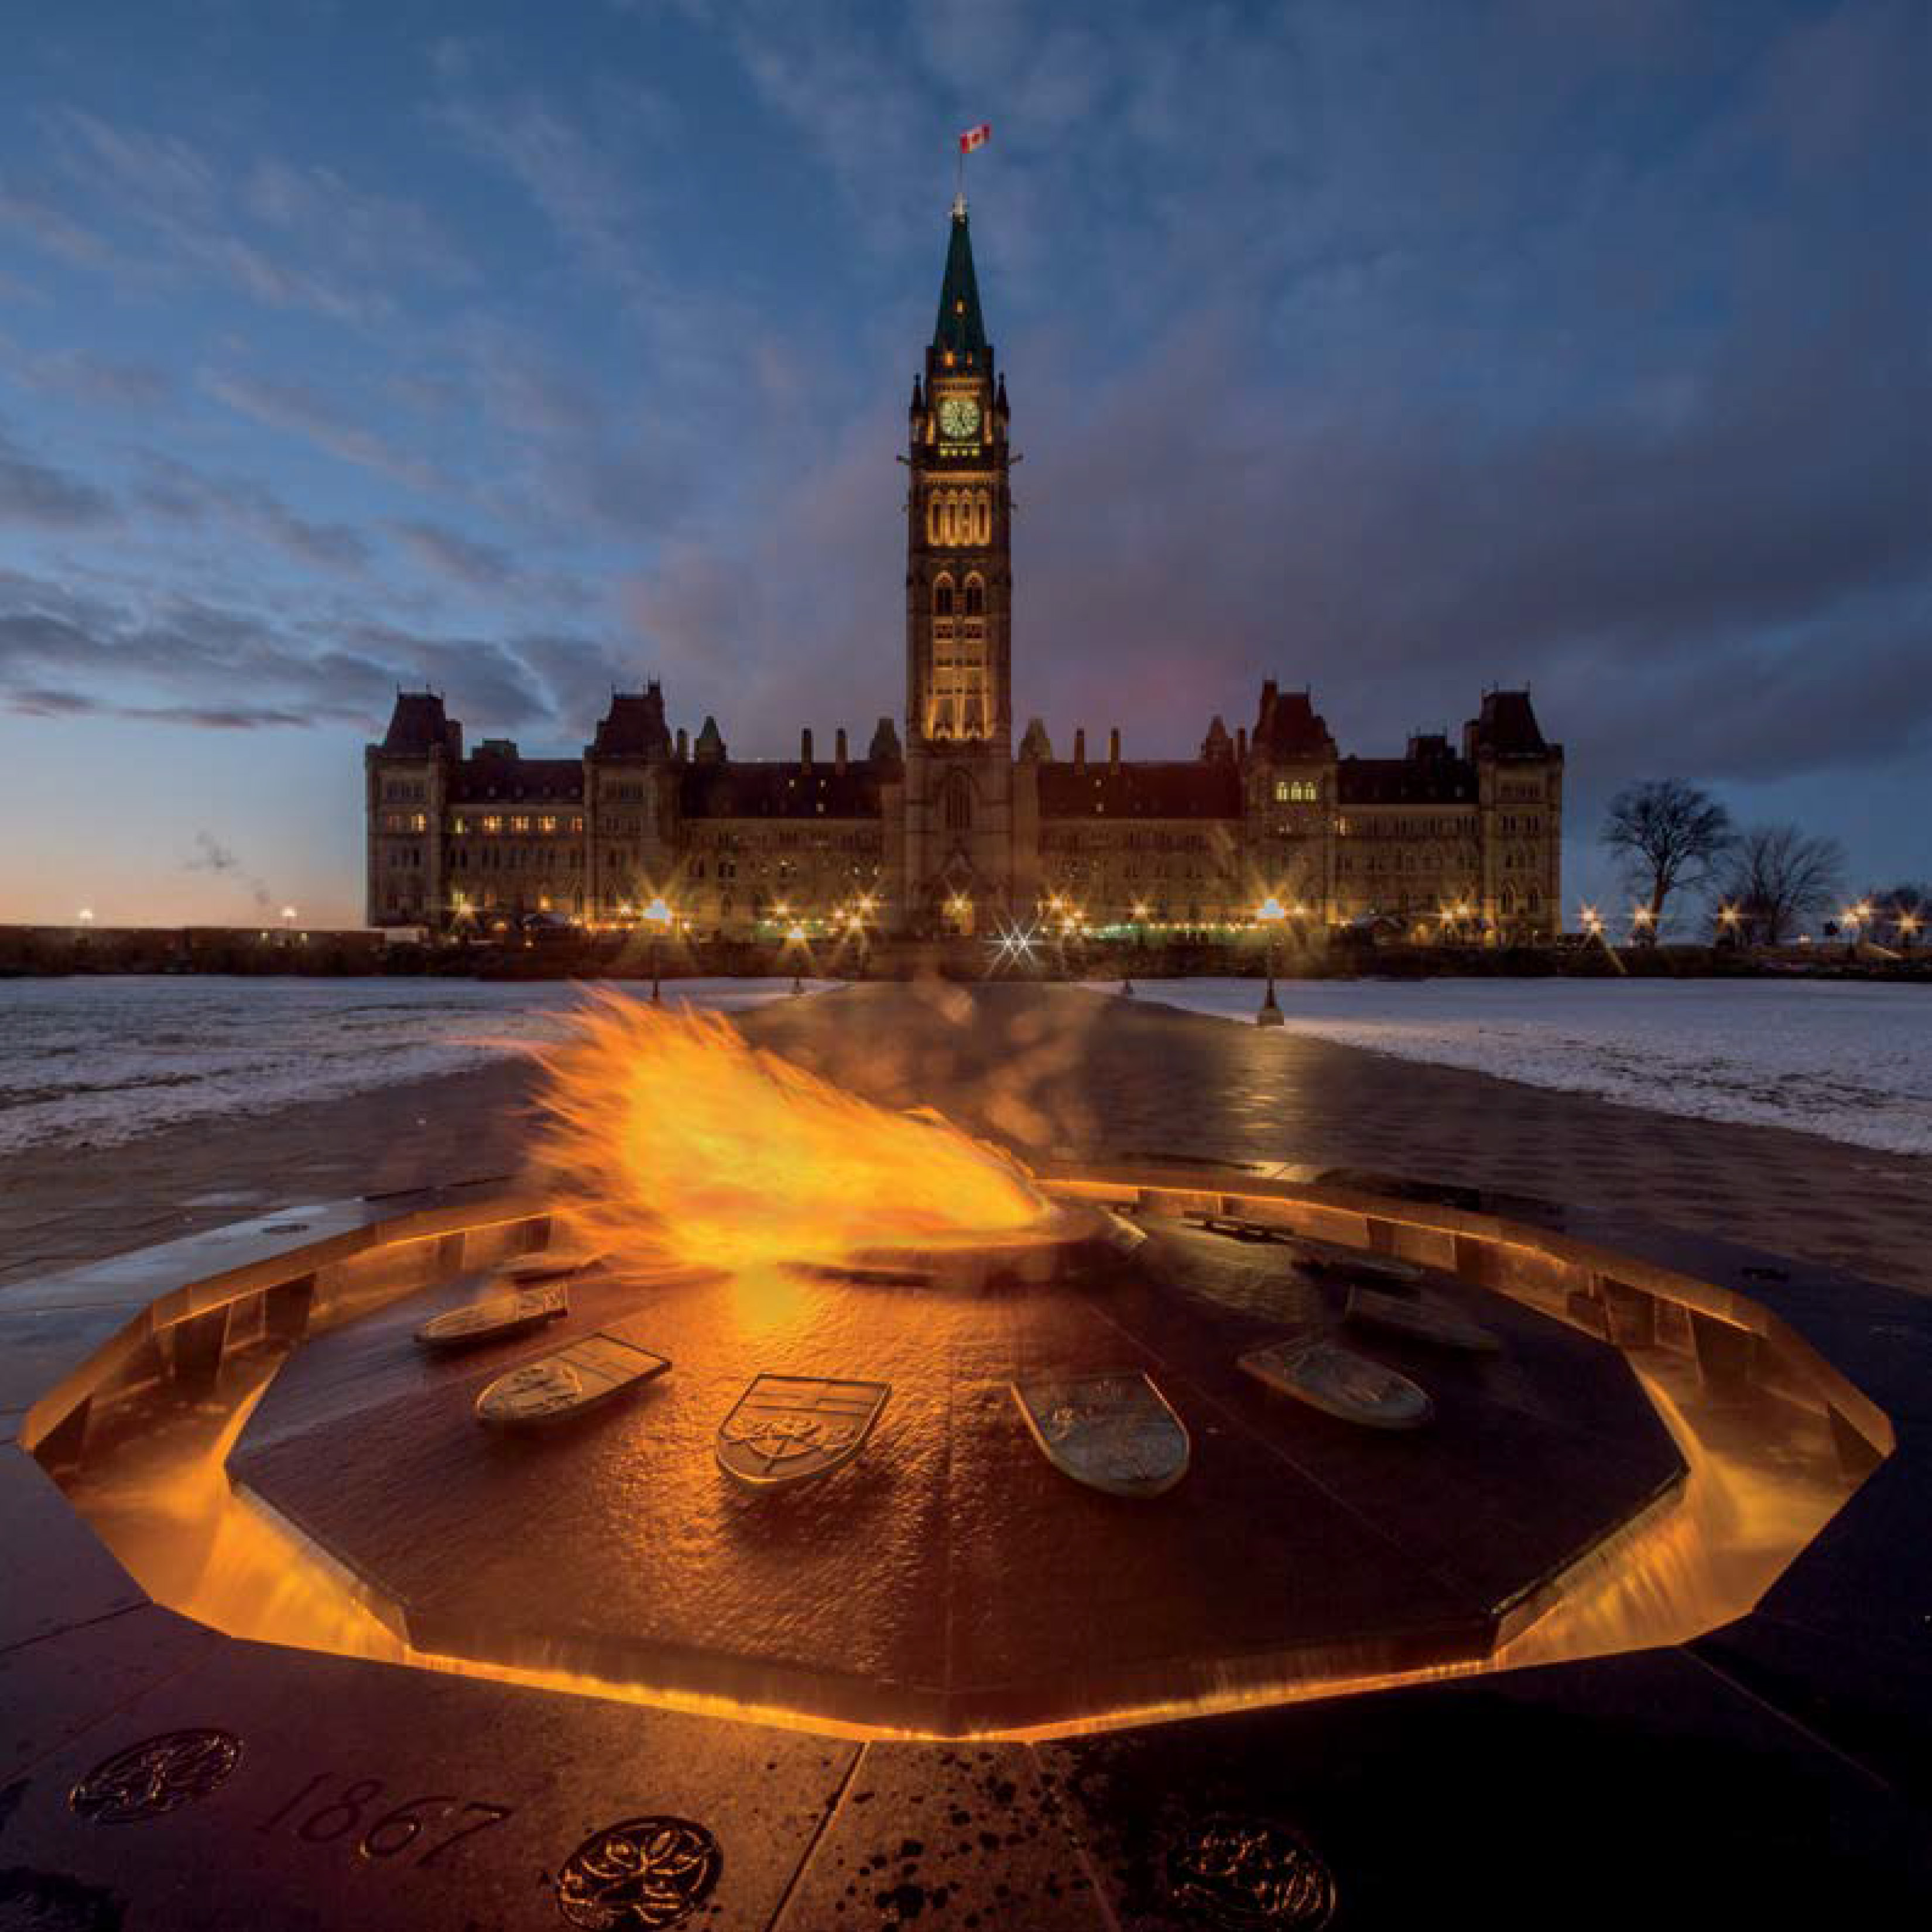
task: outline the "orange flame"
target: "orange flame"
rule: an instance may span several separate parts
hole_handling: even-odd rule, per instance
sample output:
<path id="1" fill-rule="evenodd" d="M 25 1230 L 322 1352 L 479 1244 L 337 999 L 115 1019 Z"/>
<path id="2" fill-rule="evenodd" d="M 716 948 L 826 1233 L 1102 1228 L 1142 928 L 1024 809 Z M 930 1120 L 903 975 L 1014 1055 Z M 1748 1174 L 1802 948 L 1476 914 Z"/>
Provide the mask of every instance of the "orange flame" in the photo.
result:
<path id="1" fill-rule="evenodd" d="M 657 1255 L 677 1264 L 733 1268 L 764 1262 L 838 1263 L 884 1249 L 962 1246 L 1008 1238 L 1050 1224 L 1054 1211 L 1010 1156 L 961 1132 L 936 1113 L 896 1114 L 841 1090 L 772 1053 L 751 1046 L 724 1017 L 600 993 L 573 1019 L 571 1037 L 537 1055 L 548 1078 L 540 1100 L 549 1118 L 538 1138 L 539 1158 L 580 1197 L 571 1217 L 591 1244 L 636 1253 L 640 1237 Z"/>

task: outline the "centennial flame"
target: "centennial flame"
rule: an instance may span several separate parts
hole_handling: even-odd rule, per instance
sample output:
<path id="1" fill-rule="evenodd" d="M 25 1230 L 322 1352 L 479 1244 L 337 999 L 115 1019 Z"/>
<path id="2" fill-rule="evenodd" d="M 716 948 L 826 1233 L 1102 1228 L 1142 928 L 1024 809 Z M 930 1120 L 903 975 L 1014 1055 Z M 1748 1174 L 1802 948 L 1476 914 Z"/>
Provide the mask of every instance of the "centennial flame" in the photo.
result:
<path id="1" fill-rule="evenodd" d="M 546 1073 L 539 1157 L 573 1192 L 572 1220 L 590 1243 L 636 1256 L 640 1246 L 676 1264 L 738 1268 L 759 1262 L 836 1263 L 884 1250 L 964 1247 L 1012 1239 L 1050 1226 L 1054 1212 L 1014 1160 L 928 1111 L 910 1115 L 881 1108 L 746 1040 L 724 1018 L 599 993 L 573 1020 L 567 1041 L 538 1055 Z"/>

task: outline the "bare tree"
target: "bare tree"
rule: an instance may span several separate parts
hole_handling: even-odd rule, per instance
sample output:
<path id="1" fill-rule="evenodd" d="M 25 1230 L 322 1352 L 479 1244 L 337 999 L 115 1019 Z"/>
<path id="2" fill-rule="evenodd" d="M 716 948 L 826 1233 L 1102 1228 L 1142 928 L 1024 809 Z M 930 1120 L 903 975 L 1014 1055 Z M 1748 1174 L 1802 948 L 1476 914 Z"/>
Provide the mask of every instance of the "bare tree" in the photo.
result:
<path id="1" fill-rule="evenodd" d="M 1845 870 L 1845 855 L 1837 840 L 1804 835 L 1793 824 L 1751 827 L 1738 838 L 1721 878 L 1719 896 L 1723 903 L 1735 910 L 1748 935 L 1768 944 L 1779 944 L 1809 917 L 1836 904 Z"/>
<path id="2" fill-rule="evenodd" d="M 1703 790 L 1682 779 L 1671 778 L 1636 783 L 1623 789 L 1611 800 L 1600 835 L 1603 843 L 1622 859 L 1630 888 L 1646 898 L 1652 935 L 1660 931 L 1667 901 L 1676 890 L 1696 887 L 1708 878 L 1715 863 L 1735 844 L 1736 834 L 1726 808 Z"/>

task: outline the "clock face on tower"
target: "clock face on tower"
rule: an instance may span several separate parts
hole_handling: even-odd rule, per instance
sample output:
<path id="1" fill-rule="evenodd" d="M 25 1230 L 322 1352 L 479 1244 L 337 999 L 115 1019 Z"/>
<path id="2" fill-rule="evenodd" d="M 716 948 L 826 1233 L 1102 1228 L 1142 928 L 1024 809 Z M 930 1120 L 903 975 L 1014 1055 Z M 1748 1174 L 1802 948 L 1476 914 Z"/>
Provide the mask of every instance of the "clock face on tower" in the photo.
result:
<path id="1" fill-rule="evenodd" d="M 942 435 L 951 440 L 967 440 L 977 435 L 981 416 L 978 404 L 970 397 L 953 395 L 946 397 L 940 404 L 939 418 Z"/>

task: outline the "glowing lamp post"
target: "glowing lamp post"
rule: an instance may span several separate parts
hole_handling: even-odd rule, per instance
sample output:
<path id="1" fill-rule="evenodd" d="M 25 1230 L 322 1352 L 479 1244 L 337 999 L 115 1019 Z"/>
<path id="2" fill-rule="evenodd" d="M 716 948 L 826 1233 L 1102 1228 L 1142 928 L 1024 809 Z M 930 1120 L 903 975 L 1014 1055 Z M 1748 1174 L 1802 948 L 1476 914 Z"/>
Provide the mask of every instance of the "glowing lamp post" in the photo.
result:
<path id="1" fill-rule="evenodd" d="M 1257 910 L 1256 917 L 1265 925 L 1267 933 L 1267 982 L 1264 1001 L 1256 1016 L 1256 1024 L 1276 1027 L 1285 1023 L 1277 1002 L 1275 982 L 1275 950 L 1276 934 L 1287 914 L 1276 898 L 1270 895 Z"/>
<path id="2" fill-rule="evenodd" d="M 662 896 L 654 897 L 644 909 L 640 916 L 651 926 L 652 1003 L 661 1004 L 660 948 L 663 935 L 670 925 L 674 916 L 671 909 Z"/>
<path id="3" fill-rule="evenodd" d="M 1632 910 L 1631 919 L 1634 940 L 1640 938 L 1646 941 L 1654 939 L 1656 922 L 1656 915 L 1650 908 L 1639 905 Z"/>
<path id="4" fill-rule="evenodd" d="M 1730 904 L 1720 906 L 1718 916 L 1720 941 L 1734 945 L 1738 942 L 1740 916 L 1737 908 Z"/>
<path id="5" fill-rule="evenodd" d="M 1916 915 L 1909 911 L 1899 913 L 1896 921 L 1902 950 L 1910 950 L 1921 922 Z"/>
<path id="6" fill-rule="evenodd" d="M 794 971 L 790 991 L 794 995 L 801 995 L 803 991 L 800 966 L 802 952 L 806 938 L 806 930 L 802 922 L 794 921 L 788 928 L 786 936 L 787 948 L 794 958 Z"/>

